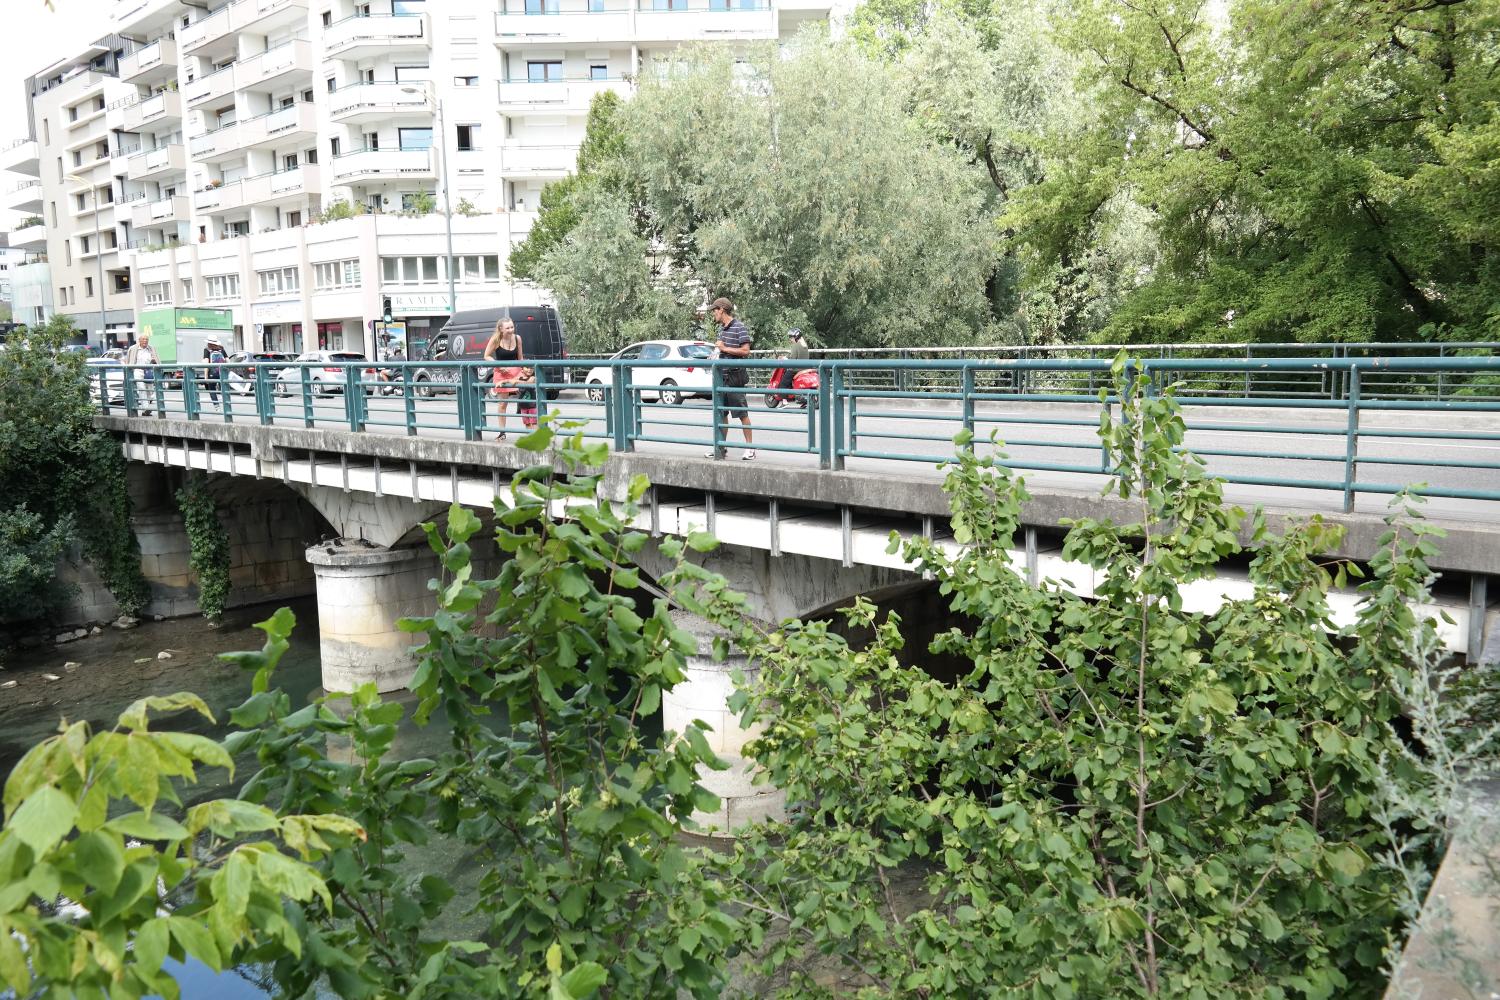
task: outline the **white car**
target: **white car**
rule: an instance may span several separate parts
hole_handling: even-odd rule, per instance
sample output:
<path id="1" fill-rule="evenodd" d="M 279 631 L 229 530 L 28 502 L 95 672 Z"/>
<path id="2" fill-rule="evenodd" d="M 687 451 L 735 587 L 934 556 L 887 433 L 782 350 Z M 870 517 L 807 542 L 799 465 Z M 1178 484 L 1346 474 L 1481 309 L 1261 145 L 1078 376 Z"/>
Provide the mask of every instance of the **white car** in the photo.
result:
<path id="1" fill-rule="evenodd" d="M 118 359 L 103 357 L 91 357 L 85 360 L 89 379 L 89 392 L 97 406 L 106 394 L 104 390 L 106 386 L 109 405 L 123 405 L 125 400 L 125 372 L 122 364 Z"/>
<path id="2" fill-rule="evenodd" d="M 643 342 L 626 347 L 612 357 L 613 361 L 635 360 L 674 363 L 648 366 L 615 368 L 605 365 L 596 366 L 589 371 L 585 379 L 589 399 L 598 402 L 604 399 L 605 387 L 613 384 L 614 372 L 620 370 L 627 372 L 628 384 L 640 387 L 655 387 L 654 391 L 643 388 L 639 390 L 643 398 L 651 398 L 668 405 L 680 404 L 691 396 L 709 397 L 712 393 L 712 370 L 707 363 L 714 355 L 715 349 L 712 344 L 694 340 L 662 340 Z"/>
<path id="3" fill-rule="evenodd" d="M 372 394 L 377 386 L 377 373 L 375 367 L 363 367 L 369 363 L 364 354 L 339 351 L 314 351 L 303 353 L 276 374 L 275 393 L 280 397 L 300 395 L 304 368 L 306 369 L 309 388 L 313 395 L 325 395 L 335 392 L 343 392 L 349 379 L 358 380 L 367 395 Z"/>

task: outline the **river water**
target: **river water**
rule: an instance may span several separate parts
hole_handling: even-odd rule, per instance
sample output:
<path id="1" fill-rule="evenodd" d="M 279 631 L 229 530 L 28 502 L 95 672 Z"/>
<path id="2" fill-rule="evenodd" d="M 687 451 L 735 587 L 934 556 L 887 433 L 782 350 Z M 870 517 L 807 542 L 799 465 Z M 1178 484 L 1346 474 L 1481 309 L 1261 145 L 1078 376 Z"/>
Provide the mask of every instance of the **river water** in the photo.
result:
<path id="1" fill-rule="evenodd" d="M 0 684 L 15 680 L 15 687 L 0 688 L 0 781 L 29 748 L 56 732 L 60 721 L 87 720 L 95 730 L 111 728 L 120 712 L 137 698 L 188 690 L 204 698 L 218 722 L 212 723 L 191 712 L 153 719 L 153 728 L 195 732 L 219 738 L 229 731 L 228 712 L 249 696 L 253 673 L 218 659 L 218 653 L 260 648 L 265 634 L 252 625 L 270 616 L 276 604 L 227 611 L 220 629 L 210 629 L 201 617 L 146 623 L 129 630 L 104 629 L 101 634 L 58 646 L 50 645 L 12 653 L 0 665 Z M 296 707 L 303 706 L 319 687 L 318 636 L 315 600 L 290 602 L 299 622 L 272 682 L 290 694 Z M 171 965 L 185 1000 L 256 1000 L 270 995 L 254 983 L 258 970 L 249 967 L 218 974 L 192 961 L 187 966 Z M 185 803 L 232 794 L 232 786 L 250 778 L 253 758 L 241 761 L 233 782 L 223 769 L 202 769 L 199 784 L 182 789 Z M 432 726 L 416 739 L 444 738 L 440 726 Z"/>

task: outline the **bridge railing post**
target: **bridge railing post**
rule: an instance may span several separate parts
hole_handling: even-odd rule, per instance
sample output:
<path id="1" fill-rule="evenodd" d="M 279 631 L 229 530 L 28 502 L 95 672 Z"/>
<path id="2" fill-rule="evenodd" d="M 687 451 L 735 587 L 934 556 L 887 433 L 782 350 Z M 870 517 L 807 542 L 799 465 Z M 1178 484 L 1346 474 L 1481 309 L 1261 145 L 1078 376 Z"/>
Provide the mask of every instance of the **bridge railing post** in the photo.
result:
<path id="1" fill-rule="evenodd" d="M 415 391 L 412 377 L 413 369 L 408 365 L 404 364 L 402 368 L 402 399 L 404 422 L 407 436 L 415 436 L 417 432 L 416 421 Z"/>
<path id="2" fill-rule="evenodd" d="M 722 395 L 721 369 L 717 363 L 711 363 L 711 443 L 712 457 L 717 460 L 724 457 L 724 449 L 721 439 L 721 424 L 724 419 L 724 409 Z"/>
<path id="3" fill-rule="evenodd" d="M 975 384 L 974 369 L 966 362 L 961 372 L 961 418 L 963 428 L 971 434 L 974 432 L 974 400 Z"/>
<path id="4" fill-rule="evenodd" d="M 275 410 L 275 402 L 266 365 L 262 363 L 257 363 L 254 368 L 255 380 L 254 390 L 256 411 L 260 425 L 269 425 L 274 422 Z"/>
<path id="5" fill-rule="evenodd" d="M 364 374 L 361 369 L 351 364 L 347 370 L 345 385 L 346 408 L 351 432 L 358 432 L 364 428 L 366 399 L 365 394 Z"/>
<path id="6" fill-rule="evenodd" d="M 466 364 L 459 370 L 459 382 L 457 392 L 457 415 L 465 440 L 474 441 L 481 439 L 483 431 L 482 408 L 483 410 L 482 384 L 477 380 L 475 366 Z"/>
<path id="7" fill-rule="evenodd" d="M 138 407 L 139 403 L 136 397 L 136 384 L 135 380 L 136 370 L 122 367 L 124 372 L 123 397 L 123 403 L 127 416 L 134 417 L 138 415 Z"/>
<path id="8" fill-rule="evenodd" d="M 841 471 L 845 466 L 845 452 L 850 450 L 849 443 L 845 441 L 844 424 L 844 398 L 846 369 L 840 365 L 834 365 L 830 372 L 830 388 L 822 397 L 825 415 L 823 429 L 823 449 L 820 464 L 823 468 Z"/>
<path id="9" fill-rule="evenodd" d="M 305 363 L 299 366 L 299 377 L 304 420 L 304 426 L 310 428 L 315 425 L 315 420 L 312 391 L 312 383 L 310 369 Z"/>
<path id="10" fill-rule="evenodd" d="M 1361 369 L 1353 363 L 1347 368 L 1346 399 L 1347 418 L 1346 429 L 1346 448 L 1343 485 L 1343 512 L 1348 513 L 1353 511 L 1357 492 L 1355 485 L 1357 478 L 1358 446 L 1360 415 L 1361 383 Z"/>
<path id="11" fill-rule="evenodd" d="M 185 419 L 192 421 L 199 420 L 201 412 L 201 400 L 199 394 L 198 373 L 192 365 L 184 365 L 182 372 L 182 387 Z"/>

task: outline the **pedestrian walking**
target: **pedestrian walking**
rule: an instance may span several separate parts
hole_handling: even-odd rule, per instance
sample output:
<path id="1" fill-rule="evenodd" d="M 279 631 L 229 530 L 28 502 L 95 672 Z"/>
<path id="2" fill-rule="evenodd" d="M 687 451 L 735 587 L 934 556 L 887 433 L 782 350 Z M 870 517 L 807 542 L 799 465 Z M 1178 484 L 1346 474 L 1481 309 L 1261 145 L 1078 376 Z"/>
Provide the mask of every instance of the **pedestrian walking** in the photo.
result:
<path id="1" fill-rule="evenodd" d="M 499 431 L 495 440 L 506 441 L 507 412 L 510 400 L 518 395 L 523 385 L 531 381 L 531 377 L 524 365 L 524 350 L 513 320 L 505 316 L 497 322 L 494 332 L 486 345 L 483 359 L 497 363 L 492 376 L 494 387 L 492 392 L 499 400 Z"/>
<path id="2" fill-rule="evenodd" d="M 227 355 L 223 346 L 217 338 L 211 337 L 206 341 L 203 351 L 203 360 L 211 366 L 206 371 L 205 380 L 209 387 L 210 399 L 215 406 L 219 405 L 221 389 L 227 396 L 227 389 L 223 385 L 226 374 L 224 364 L 227 360 Z"/>
<path id="3" fill-rule="evenodd" d="M 754 338 L 742 321 L 735 317 L 733 303 L 724 296 L 714 299 L 709 311 L 710 317 L 721 326 L 716 346 L 719 357 L 742 359 L 749 356 Z M 753 434 L 745 392 L 727 392 L 722 395 L 725 412 L 731 418 L 738 417 L 741 422 L 746 446 L 741 457 L 743 461 L 753 461 L 756 457 L 753 445 Z M 731 388 L 742 389 L 748 385 L 749 377 L 747 368 L 736 366 L 723 369 L 721 384 Z M 710 449 L 706 457 L 716 457 L 714 449 Z"/>
<path id="4" fill-rule="evenodd" d="M 146 400 L 146 407 L 140 410 L 141 416 L 151 416 L 152 391 L 155 379 L 155 371 L 148 366 L 158 366 L 160 362 L 156 350 L 149 345 L 150 335 L 142 331 L 138 336 L 136 344 L 131 346 L 126 354 L 125 362 L 126 366 L 141 366 L 131 369 L 131 376 L 135 382 L 137 396 Z"/>

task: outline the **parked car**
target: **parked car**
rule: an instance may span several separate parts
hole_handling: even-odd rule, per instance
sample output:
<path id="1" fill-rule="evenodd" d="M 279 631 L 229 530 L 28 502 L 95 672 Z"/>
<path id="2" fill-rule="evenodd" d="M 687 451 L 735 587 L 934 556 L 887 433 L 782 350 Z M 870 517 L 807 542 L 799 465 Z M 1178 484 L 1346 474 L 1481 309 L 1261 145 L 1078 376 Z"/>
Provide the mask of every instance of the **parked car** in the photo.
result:
<path id="1" fill-rule="evenodd" d="M 368 359 L 361 353 L 337 351 L 311 351 L 296 357 L 293 362 L 279 371 L 275 381 L 275 391 L 278 396 L 300 395 L 304 367 L 310 389 L 315 396 L 344 391 L 351 374 L 361 382 L 367 395 L 373 393 L 377 385 L 375 367 L 362 367 L 369 364 Z"/>
<path id="2" fill-rule="evenodd" d="M 652 398 L 669 405 L 676 405 L 693 396 L 709 397 L 712 393 L 712 370 L 707 363 L 715 353 L 713 345 L 702 341 L 690 340 L 665 340 L 644 342 L 628 346 L 612 356 L 611 361 L 639 360 L 659 362 L 672 361 L 678 364 L 670 365 L 614 368 L 606 365 L 596 366 L 589 371 L 585 379 L 588 397 L 595 401 L 603 401 L 605 387 L 613 384 L 615 370 L 625 370 L 627 384 L 639 386 L 656 386 L 655 392 L 640 390 L 643 398 Z"/>
<path id="3" fill-rule="evenodd" d="M 266 377 L 273 381 L 277 379 L 286 365 L 297 360 L 296 355 L 285 352 L 261 351 L 238 351 L 228 357 L 229 368 L 227 377 L 230 391 L 244 395 L 253 395 L 257 376 L 256 367 L 261 364 L 267 368 Z"/>
<path id="4" fill-rule="evenodd" d="M 126 349 L 116 347 L 107 349 L 103 352 L 102 357 L 115 360 L 123 363 L 127 353 Z"/>
<path id="5" fill-rule="evenodd" d="M 415 360 L 439 361 L 482 360 L 485 348 L 499 320 L 507 315 L 515 322 L 525 358 L 528 362 L 558 360 L 567 358 L 565 334 L 560 316 L 554 307 L 520 305 L 457 312 L 433 337 L 424 356 Z M 439 391 L 452 391 L 458 379 L 458 368 L 417 368 L 411 374 L 416 393 L 426 398 Z M 539 381 L 550 383 L 546 389 L 547 398 L 555 399 L 568 375 L 566 366 L 539 365 L 536 370 Z"/>
<path id="6" fill-rule="evenodd" d="M 109 406 L 123 405 L 125 401 L 125 373 L 122 362 L 118 359 L 106 357 L 90 357 L 85 362 L 88 374 L 90 396 L 96 405 L 100 405 L 103 398 L 107 398 Z"/>

